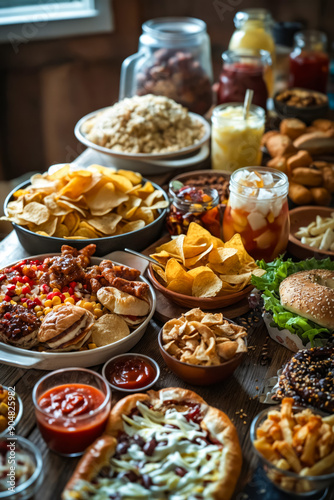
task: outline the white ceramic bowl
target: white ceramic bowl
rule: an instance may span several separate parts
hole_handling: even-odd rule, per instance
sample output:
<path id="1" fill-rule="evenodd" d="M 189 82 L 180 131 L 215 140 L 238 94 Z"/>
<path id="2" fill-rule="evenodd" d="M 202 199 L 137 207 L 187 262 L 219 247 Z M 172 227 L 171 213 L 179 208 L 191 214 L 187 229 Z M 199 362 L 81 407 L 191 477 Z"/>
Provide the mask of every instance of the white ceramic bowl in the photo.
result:
<path id="1" fill-rule="evenodd" d="M 12 346 L 0 342 L 0 363 L 22 368 L 31 368 L 45 370 L 52 370 L 74 366 L 81 367 L 89 367 L 104 363 L 113 356 L 127 352 L 139 342 L 145 332 L 149 322 L 153 315 L 156 307 L 156 297 L 153 289 L 150 284 L 144 277 L 140 276 L 139 280 L 148 284 L 151 307 L 150 313 L 142 324 L 141 324 L 126 337 L 109 345 L 85 351 L 73 352 L 40 352 Z M 42 254 L 29 257 L 29 259 L 41 259 L 59 254 Z M 104 259 L 95 257 L 91 257 L 91 264 L 96 265 Z M 20 261 L 9 263 L 5 267 L 9 267 Z"/>
<path id="2" fill-rule="evenodd" d="M 192 119 L 198 121 L 204 126 L 205 132 L 202 138 L 196 143 L 180 150 L 168 153 L 156 153 L 152 154 L 138 153 L 136 154 L 117 151 L 101 146 L 90 141 L 82 129 L 83 124 L 88 120 L 107 109 L 108 107 L 93 112 L 86 115 L 79 120 L 76 125 L 74 131 L 76 138 L 84 145 L 112 159 L 112 165 L 118 168 L 135 170 L 143 174 L 152 173 L 156 173 L 176 168 L 185 168 L 198 164 L 208 158 L 210 152 L 208 144 L 210 139 L 211 130 L 210 125 L 202 116 L 194 113 L 189 113 Z"/>

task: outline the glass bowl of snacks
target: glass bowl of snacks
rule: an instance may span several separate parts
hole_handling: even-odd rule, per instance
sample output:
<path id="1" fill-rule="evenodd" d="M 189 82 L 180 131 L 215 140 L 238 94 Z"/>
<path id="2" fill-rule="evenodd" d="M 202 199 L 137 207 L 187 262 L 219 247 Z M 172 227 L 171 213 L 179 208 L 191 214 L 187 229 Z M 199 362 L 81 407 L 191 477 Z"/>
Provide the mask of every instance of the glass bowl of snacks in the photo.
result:
<path id="1" fill-rule="evenodd" d="M 40 452 L 34 444 L 23 437 L 14 435 L 12 441 L 5 438 L 0 439 L 0 458 L 2 474 L 0 480 L 0 499 L 25 500 L 32 498 L 39 489 L 42 483 L 44 478 L 42 457 Z M 13 468 L 13 457 L 15 461 L 15 465 Z"/>
<path id="2" fill-rule="evenodd" d="M 324 490 L 334 482 L 334 415 L 329 416 L 321 411 L 303 407 L 293 406 L 294 402 L 293 398 L 284 398 L 281 405 L 267 408 L 258 415 L 251 424 L 250 435 L 254 450 L 261 461 L 263 469 L 271 482 L 278 488 L 283 491 L 303 498 Z"/>
<path id="3" fill-rule="evenodd" d="M 23 413 L 23 404 L 22 400 L 13 387 L 7 387 L 2 385 L 0 388 L 0 437 L 4 436 L 9 432 L 12 434 L 16 432 L 16 428 L 22 417 Z"/>
<path id="4" fill-rule="evenodd" d="M 181 317 L 169 320 L 159 332 L 158 341 L 160 352 L 167 366 L 181 379 L 193 385 L 210 385 L 225 379 L 231 375 L 240 364 L 247 350 L 247 330 L 230 320 L 224 319 L 221 313 L 202 312 L 198 307 L 185 313 Z"/>

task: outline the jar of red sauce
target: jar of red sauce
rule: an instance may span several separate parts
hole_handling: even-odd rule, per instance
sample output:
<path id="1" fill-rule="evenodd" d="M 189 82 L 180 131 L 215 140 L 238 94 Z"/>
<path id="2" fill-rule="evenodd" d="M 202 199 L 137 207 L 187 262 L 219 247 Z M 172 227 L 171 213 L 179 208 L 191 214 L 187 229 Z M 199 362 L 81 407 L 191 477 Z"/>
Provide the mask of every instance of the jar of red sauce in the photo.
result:
<path id="1" fill-rule="evenodd" d="M 171 235 L 186 234 L 190 223 L 195 222 L 204 227 L 215 236 L 220 237 L 220 230 L 221 226 L 220 219 L 220 214 L 218 206 L 219 202 L 219 194 L 217 190 L 209 187 L 203 187 L 203 188 L 186 185 L 179 181 L 175 180 L 170 182 L 169 188 L 170 204 L 170 208 L 166 220 L 167 229 Z"/>
<path id="2" fill-rule="evenodd" d="M 314 30 L 305 30 L 295 34 L 294 39 L 294 48 L 290 56 L 289 87 L 296 87 L 305 88 L 325 93 L 327 88 L 329 69 L 329 58 L 326 53 L 327 41 L 327 37 L 325 33 Z"/>
<path id="3" fill-rule="evenodd" d="M 261 50 L 256 53 L 245 49 L 241 50 L 228 50 L 222 54 L 223 65 L 219 80 L 218 95 L 217 94 L 218 104 L 233 102 L 243 102 L 245 95 L 247 89 L 252 89 L 254 92 L 252 103 L 266 109 L 266 105 L 268 97 L 268 92 L 265 80 L 265 74 L 271 67 L 271 59 L 269 51 Z"/>
<path id="4" fill-rule="evenodd" d="M 33 399 L 38 427 L 45 442 L 51 450 L 66 456 L 78 456 L 103 433 L 110 413 L 111 405 L 111 392 L 108 384 L 100 375 L 93 371 L 81 368 L 68 368 L 55 371 L 45 376 L 36 383 L 33 392 Z"/>

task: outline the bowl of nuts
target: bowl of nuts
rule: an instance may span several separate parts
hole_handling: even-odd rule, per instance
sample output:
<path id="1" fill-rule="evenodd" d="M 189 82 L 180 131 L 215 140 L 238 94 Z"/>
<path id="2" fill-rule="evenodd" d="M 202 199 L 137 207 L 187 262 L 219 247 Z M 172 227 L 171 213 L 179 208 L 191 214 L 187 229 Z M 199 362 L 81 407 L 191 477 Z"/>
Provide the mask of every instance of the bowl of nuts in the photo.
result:
<path id="1" fill-rule="evenodd" d="M 297 118 L 308 124 L 317 119 L 326 117 L 329 108 L 328 101 L 328 97 L 323 93 L 311 90 L 300 88 L 291 88 L 277 93 L 274 98 L 274 103 L 275 109 L 281 118 Z"/>
<path id="2" fill-rule="evenodd" d="M 157 166 L 161 170 L 184 167 L 190 167 L 203 161 L 209 156 L 210 125 L 202 116 L 189 112 L 185 107 L 166 97 L 149 94 L 124 99 L 109 107 L 90 113 L 79 120 L 75 127 L 75 134 L 78 140 L 86 146 L 112 158 L 112 165 L 121 168 L 130 169 L 143 173 L 157 172 Z"/>

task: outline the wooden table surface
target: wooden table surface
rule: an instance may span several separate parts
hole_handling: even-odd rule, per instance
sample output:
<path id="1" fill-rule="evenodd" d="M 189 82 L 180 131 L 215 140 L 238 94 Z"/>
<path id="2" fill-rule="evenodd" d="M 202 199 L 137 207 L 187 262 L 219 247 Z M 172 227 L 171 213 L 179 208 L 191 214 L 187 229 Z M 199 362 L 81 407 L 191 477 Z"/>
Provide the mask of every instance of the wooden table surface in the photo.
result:
<path id="1" fill-rule="evenodd" d="M 156 390 L 166 387 L 187 387 L 197 392 L 211 405 L 222 409 L 232 420 L 236 426 L 243 452 L 243 466 L 241 476 L 234 496 L 235 500 L 259 500 L 269 498 L 264 487 L 255 495 L 250 496 L 242 491 L 251 479 L 256 465 L 256 460 L 251 447 L 249 436 L 249 431 L 252 420 L 265 406 L 259 402 L 258 397 L 267 378 L 276 375 L 277 371 L 291 356 L 291 352 L 279 345 L 268 337 L 265 325 L 259 316 L 245 315 L 243 321 L 248 320 L 251 325 L 248 329 L 249 341 L 249 351 L 243 362 L 229 379 L 215 385 L 206 387 L 191 386 L 185 383 L 167 369 L 159 352 L 157 341 L 157 334 L 162 325 L 154 320 L 151 321 L 145 334 L 140 342 L 134 347 L 133 352 L 143 353 L 152 357 L 157 361 L 161 369 L 161 376 L 155 387 Z M 48 450 L 36 425 L 31 394 L 35 383 L 47 372 L 36 370 L 27 370 L 0 364 L 0 380 L 3 385 L 14 386 L 22 398 L 24 406 L 24 415 L 17 429 L 17 433 L 31 440 L 40 450 L 43 456 L 45 477 L 39 493 L 35 496 L 35 500 L 58 500 L 65 485 L 76 465 L 78 460 L 74 458 L 64 458 Z M 0 267 L 9 262 L 28 256 L 17 239 L 16 235 L 13 231 L 7 238 L 0 243 Z M 121 397 L 121 393 L 113 393 L 113 400 Z M 287 495 L 279 495 L 278 499 L 291 498 Z M 239 411 L 247 415 L 240 419 Z M 334 498 L 331 493 L 327 495 L 326 499 Z M 99 372 L 102 367 L 92 367 Z"/>

